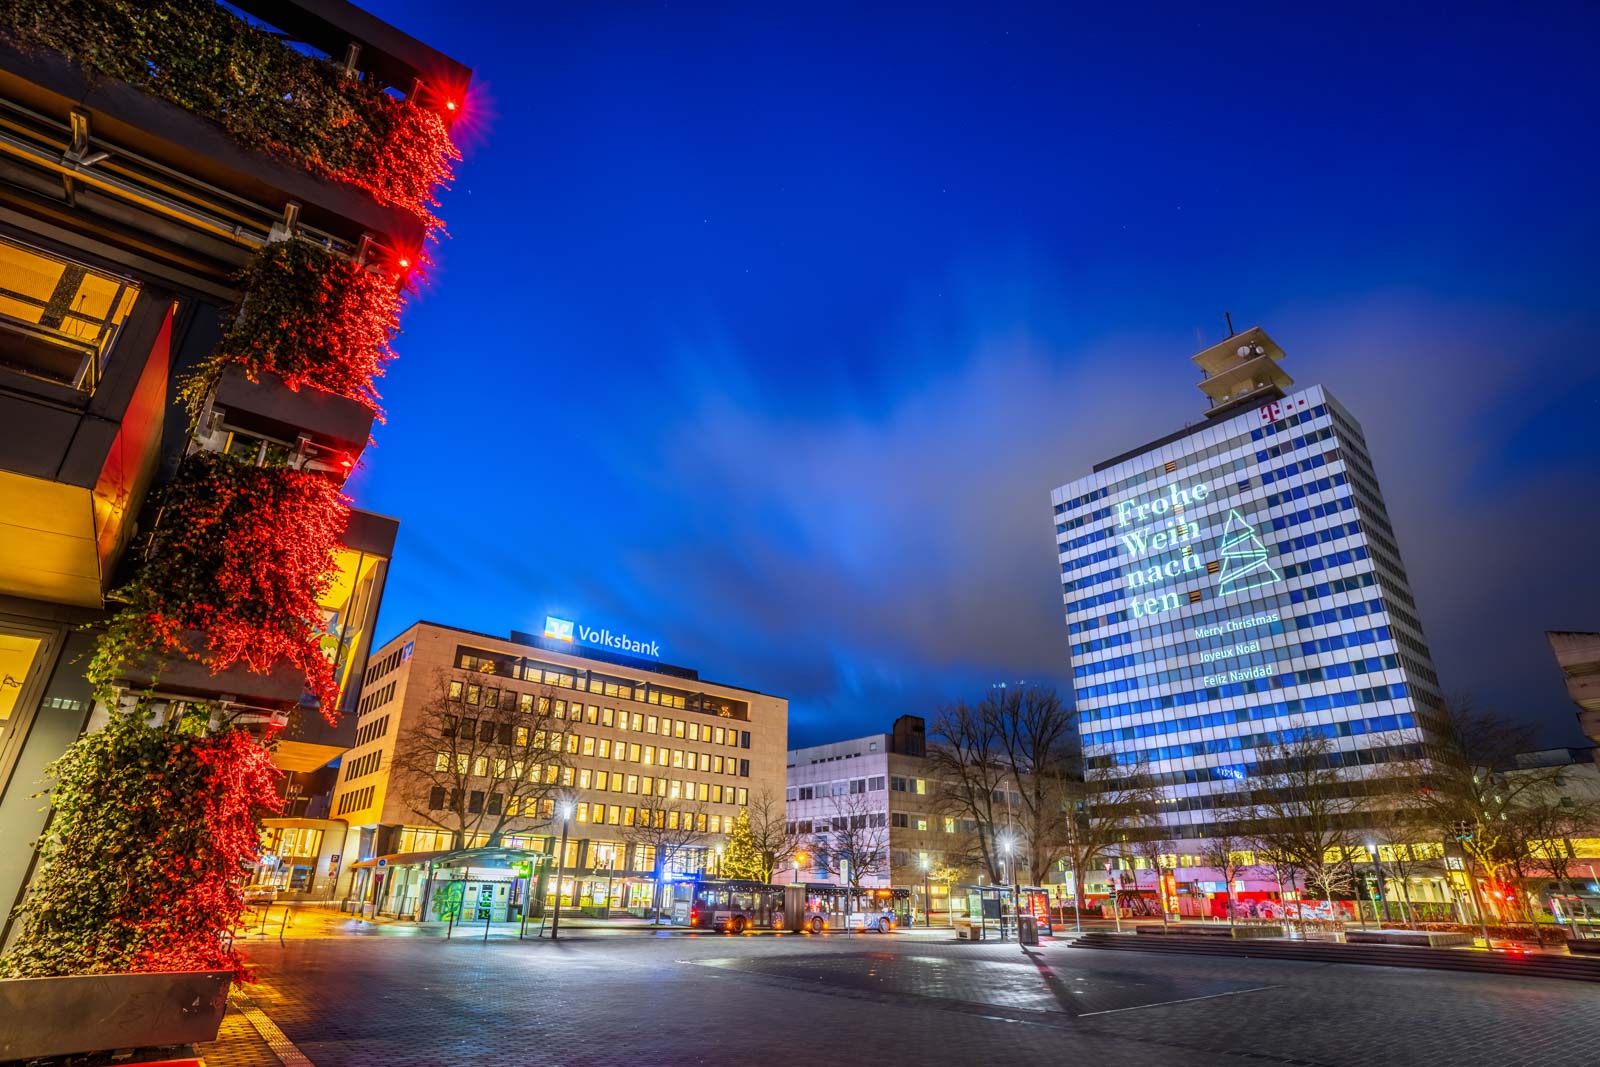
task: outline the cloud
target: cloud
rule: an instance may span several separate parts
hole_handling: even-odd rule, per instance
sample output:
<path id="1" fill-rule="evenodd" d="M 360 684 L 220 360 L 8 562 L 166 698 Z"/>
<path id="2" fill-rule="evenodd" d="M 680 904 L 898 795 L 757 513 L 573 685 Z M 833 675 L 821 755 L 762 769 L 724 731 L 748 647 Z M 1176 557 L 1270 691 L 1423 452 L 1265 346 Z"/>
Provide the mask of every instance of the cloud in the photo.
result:
<path id="1" fill-rule="evenodd" d="M 1203 398 L 1182 390 L 1188 342 L 1170 337 L 1128 337 L 1075 345 L 1007 325 L 973 332 L 967 353 L 885 386 L 888 403 L 858 396 L 820 406 L 763 393 L 748 374 L 733 371 L 709 384 L 703 361 L 690 361 L 671 406 L 680 411 L 635 474 L 677 502 L 627 554 L 629 581 L 639 602 L 690 604 L 672 623 L 690 644 L 795 700 L 795 732 L 807 739 L 884 729 L 893 717 L 977 692 L 991 681 L 1024 678 L 1065 685 L 1069 674 L 1048 492 L 1105 459 L 1198 418 Z M 1568 543 L 1600 518 L 1592 495 L 1565 493 L 1546 456 L 1508 467 L 1504 453 L 1519 416 L 1538 404 L 1528 361 L 1499 360 L 1507 325 L 1395 295 L 1306 312 L 1290 308 L 1268 325 L 1289 349 L 1289 367 L 1303 383 L 1322 380 L 1362 419 L 1447 691 L 1472 691 L 1504 705 L 1510 677 L 1529 698 L 1506 710 L 1544 719 L 1553 737 L 1569 723 L 1541 649 L 1542 629 L 1574 618 L 1545 618 L 1542 607 L 1594 598 L 1595 578 L 1572 579 L 1571 569 L 1538 547 Z M 1559 360 L 1550 360 L 1546 376 L 1572 375 Z M 726 370 L 741 364 L 724 353 L 709 364 Z M 1488 471 L 1501 484 L 1490 494 L 1479 484 Z"/>

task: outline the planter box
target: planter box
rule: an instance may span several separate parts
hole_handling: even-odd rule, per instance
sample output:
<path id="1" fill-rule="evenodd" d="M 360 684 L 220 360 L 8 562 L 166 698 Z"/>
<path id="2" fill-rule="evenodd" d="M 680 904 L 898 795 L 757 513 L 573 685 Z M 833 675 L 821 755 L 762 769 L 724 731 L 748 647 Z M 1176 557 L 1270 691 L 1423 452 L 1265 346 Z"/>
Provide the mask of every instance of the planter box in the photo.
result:
<path id="1" fill-rule="evenodd" d="M 1439 947 L 1472 946 L 1475 941 L 1474 935 L 1468 933 L 1445 931 L 1421 931 L 1399 930 L 1366 931 L 1354 930 L 1345 933 L 1346 944 L 1382 944 Z"/>
<path id="2" fill-rule="evenodd" d="M 359 402 L 307 386 L 297 390 L 290 390 L 277 374 L 263 373 L 259 382 L 251 382 L 242 367 L 231 364 L 225 367 L 214 388 L 213 404 L 227 412 L 229 425 L 291 442 L 301 433 L 309 434 L 317 443 L 348 453 L 353 463 L 365 449 L 375 417 L 372 411 Z"/>
<path id="3" fill-rule="evenodd" d="M 298 705 L 305 688 L 304 675 L 283 661 L 267 674 L 256 673 L 240 663 L 216 674 L 204 665 L 175 652 L 166 657 L 154 656 L 127 664 L 115 680 L 134 690 L 143 690 L 153 686 L 162 692 L 203 697 L 223 694 L 253 705 L 289 710 Z M 183 648 L 192 651 L 202 650 L 206 646 L 207 636 L 199 631 L 184 631 L 180 638 Z"/>
<path id="4" fill-rule="evenodd" d="M 190 1044 L 215 1040 L 224 1014 L 232 972 L 170 972 L 162 973 L 73 976 L 0 980 L 0 1062 L 113 1050 Z"/>
<path id="5" fill-rule="evenodd" d="M 1152 925 L 1138 925 L 1135 932 L 1140 935 L 1165 935 L 1234 939 L 1283 938 L 1285 933 L 1282 926 L 1258 924 L 1230 926 L 1219 924 L 1189 924 L 1173 923 L 1168 926 Z"/>

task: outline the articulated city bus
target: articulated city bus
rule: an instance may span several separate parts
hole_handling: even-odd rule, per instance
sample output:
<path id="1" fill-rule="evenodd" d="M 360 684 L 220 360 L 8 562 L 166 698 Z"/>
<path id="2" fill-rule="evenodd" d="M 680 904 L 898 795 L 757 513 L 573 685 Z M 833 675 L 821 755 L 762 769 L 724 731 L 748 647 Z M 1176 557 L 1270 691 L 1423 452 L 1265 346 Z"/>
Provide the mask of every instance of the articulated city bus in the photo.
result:
<path id="1" fill-rule="evenodd" d="M 757 929 L 820 932 L 830 929 L 858 930 L 888 933 L 897 927 L 910 925 L 910 893 L 909 889 L 864 888 L 852 891 L 849 887 L 821 883 L 791 884 L 768 884 L 755 881 L 726 879 L 694 879 L 673 883 L 669 916 L 674 925 L 736 933 Z"/>
<path id="2" fill-rule="evenodd" d="M 672 885 L 671 920 L 674 925 L 717 930 L 738 934 L 750 929 L 799 930 L 804 919 L 806 886 L 765 884 L 757 881 L 726 879 L 698 879 L 677 882 Z"/>
<path id="3" fill-rule="evenodd" d="M 853 890 L 847 886 L 819 883 L 807 883 L 804 887 L 806 894 L 805 928 L 815 933 L 827 928 L 870 931 L 887 934 L 895 928 L 910 926 L 911 891 L 904 888 L 861 888 Z"/>

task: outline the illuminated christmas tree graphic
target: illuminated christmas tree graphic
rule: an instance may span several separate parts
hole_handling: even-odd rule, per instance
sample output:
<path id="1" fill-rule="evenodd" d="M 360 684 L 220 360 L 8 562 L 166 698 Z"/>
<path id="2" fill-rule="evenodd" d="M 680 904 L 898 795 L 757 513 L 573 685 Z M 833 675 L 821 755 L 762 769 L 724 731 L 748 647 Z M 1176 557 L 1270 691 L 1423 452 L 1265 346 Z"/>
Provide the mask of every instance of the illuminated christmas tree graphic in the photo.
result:
<path id="1" fill-rule="evenodd" d="M 1221 539 L 1220 552 L 1222 564 L 1217 583 L 1219 595 L 1224 596 L 1280 581 L 1281 577 L 1268 562 L 1268 550 L 1258 538 L 1254 527 L 1236 512 L 1231 510 Z"/>

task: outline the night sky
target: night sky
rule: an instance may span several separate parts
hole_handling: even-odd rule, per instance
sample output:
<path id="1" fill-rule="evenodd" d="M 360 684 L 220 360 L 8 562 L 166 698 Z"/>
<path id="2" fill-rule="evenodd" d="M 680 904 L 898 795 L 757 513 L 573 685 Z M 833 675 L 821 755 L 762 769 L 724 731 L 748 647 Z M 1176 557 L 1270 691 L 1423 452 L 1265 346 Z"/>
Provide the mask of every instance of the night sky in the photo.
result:
<path id="1" fill-rule="evenodd" d="M 920 7 L 551 5 L 362 0 L 363 6 L 477 69 L 465 150 L 428 286 L 414 299 L 384 393 L 389 418 L 350 489 L 359 505 L 403 520 L 378 635 L 383 640 L 420 617 L 493 633 L 539 628 L 546 612 L 661 641 L 663 658 L 723 681 L 790 697 L 792 745 L 869 733 L 1005 680 L 1066 685 L 1068 673 L 1049 492 L 1104 459 L 1201 417 L 1190 353 L 1225 336 L 1223 310 L 1274 335 L 1298 384 L 1324 383 L 1363 422 L 1445 690 L 1539 724 L 1544 744 L 1580 743 L 1544 629 L 1599 629 L 1600 211 L 1595 193 L 1600 17 L 1592 5 L 1531 15 L 1419 14 L 1394 4 L 1321 22 L 1187 5 L 1168 13 L 1112 4 L 1112 18 L 976 4 L 967 15 Z"/>

